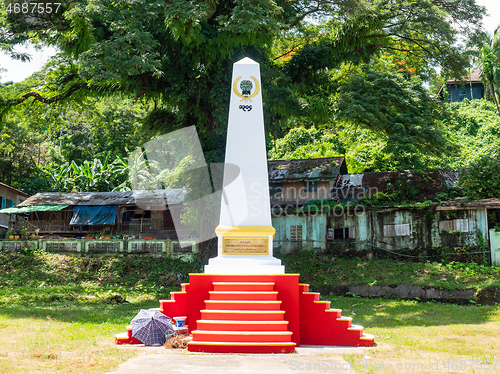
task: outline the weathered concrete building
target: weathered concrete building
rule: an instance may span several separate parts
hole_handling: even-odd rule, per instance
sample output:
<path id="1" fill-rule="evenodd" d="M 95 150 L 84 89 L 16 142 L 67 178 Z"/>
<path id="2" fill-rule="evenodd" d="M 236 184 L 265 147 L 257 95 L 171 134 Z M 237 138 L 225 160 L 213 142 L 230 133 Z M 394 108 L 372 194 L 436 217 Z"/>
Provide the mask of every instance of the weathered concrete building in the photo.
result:
<path id="1" fill-rule="evenodd" d="M 0 183 L 0 195 L 1 209 L 17 206 L 29 197 L 29 195 L 17 189 L 5 184 Z M 11 216 L 10 214 L 0 213 L 0 230 L 5 231 L 8 229 L 9 222 L 12 220 L 16 220 L 16 216 Z"/>
<path id="2" fill-rule="evenodd" d="M 340 217 L 330 216 L 327 238 L 328 242 L 327 249 L 337 252 L 341 252 L 348 248 L 358 251 L 372 252 L 378 249 L 395 251 L 420 249 L 424 251 L 444 247 L 468 247 L 475 248 L 479 247 L 478 232 L 486 239 L 488 235 L 487 213 L 484 207 L 478 206 L 470 209 L 450 210 L 444 210 L 440 207 L 418 208 L 391 208 L 379 210 L 368 210 L 354 214 L 344 214 Z"/>
<path id="3" fill-rule="evenodd" d="M 458 172 L 441 170 L 429 171 L 399 171 L 374 173 L 342 174 L 340 168 L 335 168 L 329 175 L 328 187 L 330 191 L 327 198 L 322 197 L 312 202 L 316 195 L 303 195 L 307 198 L 293 200 L 293 195 L 284 193 L 282 199 L 273 198 L 273 225 L 276 229 L 274 244 L 276 250 L 286 253 L 304 248 L 332 253 L 343 253 L 350 252 L 356 255 L 371 255 L 376 251 L 389 251 L 429 257 L 444 248 L 461 248 L 465 251 L 480 252 L 485 249 L 480 246 L 489 241 L 489 230 L 500 221 L 499 211 L 500 199 L 492 199 L 473 201 L 465 203 L 455 202 L 438 203 L 433 200 L 440 193 L 445 193 L 458 182 Z M 363 205 L 346 207 L 345 202 L 353 202 L 378 192 L 400 192 L 410 197 L 428 201 L 424 206 L 416 204 L 416 206 L 371 208 Z M 307 182 L 308 174 L 301 174 L 301 183 Z M 289 179 L 288 188 L 293 188 L 295 183 L 293 179 Z M 283 210 L 284 204 L 293 209 Z M 293 169 L 290 162 L 287 170 Z M 311 205 L 318 208 L 310 211 Z"/>
<path id="4" fill-rule="evenodd" d="M 487 246 L 490 230 L 494 222 L 488 222 L 488 215 L 496 217 L 496 213 L 500 206 L 500 199 L 488 199 L 462 203 L 452 202 L 445 204 L 437 204 L 423 208 L 411 207 L 370 209 L 360 206 L 347 208 L 343 205 L 320 212 L 282 215 L 273 217 L 273 226 L 277 229 L 273 247 L 278 251 L 286 253 L 304 248 L 336 254 L 349 254 L 359 256 L 371 256 L 376 252 L 387 251 L 399 253 L 404 257 L 408 255 L 425 257 L 435 255 L 436 249 L 451 248 L 462 248 L 464 252 L 479 252 L 485 250 L 481 246 L 481 240 Z M 493 256 L 492 252 L 492 264 L 496 261 Z"/>
<path id="5" fill-rule="evenodd" d="M 431 256 L 443 248 L 460 248 L 466 252 L 482 252 L 489 241 L 492 228 L 500 222 L 500 199 L 490 199 L 465 202 L 428 203 L 440 193 L 446 193 L 458 181 L 458 173 L 454 171 L 403 171 L 349 174 L 343 157 L 321 158 L 323 159 L 268 161 L 271 202 L 273 215 L 272 222 L 276 230 L 274 241 L 275 250 L 284 253 L 305 249 L 337 254 L 348 253 L 357 256 L 371 256 L 379 252 L 396 252 L 403 256 Z M 114 233 L 150 235 L 161 242 L 148 244 L 152 251 L 182 253 L 178 243 L 172 217 L 180 217 L 186 190 L 164 190 L 159 200 L 155 198 L 151 205 L 138 204 L 133 192 L 79 193 L 44 193 L 35 195 L 18 205 L 27 210 L 23 215 L 17 215 L 25 222 L 11 222 L 11 227 L 19 230 L 22 225 L 28 228 L 28 232 L 38 232 L 47 238 L 53 235 L 69 237 L 87 237 L 107 227 Z M 346 205 L 378 192 L 394 193 L 395 191 L 429 201 L 422 205 L 371 208 L 365 204 Z M 91 253 L 98 250 L 104 253 L 110 248 L 114 251 L 137 252 L 137 244 L 127 241 L 123 244 L 86 242 L 73 242 L 72 246 Z M 100 222 L 97 215 L 88 222 L 89 218 L 73 219 L 81 207 L 107 207 L 106 213 L 113 212 L 112 222 Z M 500 243 L 497 249 L 491 247 L 491 262 L 500 261 Z M 45 242 L 41 246 L 52 248 L 67 247 L 69 242 L 62 244 Z M 159 201 L 161 206 L 156 207 L 154 201 Z M 168 199 L 168 206 L 163 203 Z"/>

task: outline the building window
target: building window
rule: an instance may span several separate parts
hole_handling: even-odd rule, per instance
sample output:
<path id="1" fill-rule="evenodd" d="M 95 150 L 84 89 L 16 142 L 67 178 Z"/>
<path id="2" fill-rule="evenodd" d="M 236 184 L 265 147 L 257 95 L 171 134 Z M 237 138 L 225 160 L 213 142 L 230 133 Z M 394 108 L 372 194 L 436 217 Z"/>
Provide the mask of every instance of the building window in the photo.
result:
<path id="1" fill-rule="evenodd" d="M 384 237 L 410 236 L 410 224 L 394 224 L 392 225 L 384 225 L 383 230 Z"/>
<path id="2" fill-rule="evenodd" d="M 307 192 L 317 192 L 317 182 L 304 181 L 304 191 Z"/>
<path id="3" fill-rule="evenodd" d="M 356 233 L 356 227 L 352 226 L 350 227 L 338 228 L 334 228 L 328 229 L 327 235 L 327 239 L 330 240 L 352 239 L 355 239 Z"/>
<path id="4" fill-rule="evenodd" d="M 290 228 L 290 240 L 293 241 L 302 241 L 302 225 L 291 225 Z"/>
<path id="5" fill-rule="evenodd" d="M 283 197 L 283 183 L 271 182 L 269 184 L 270 192 L 270 196 L 278 195 L 277 198 L 279 197 Z"/>
<path id="6" fill-rule="evenodd" d="M 453 220 L 441 221 L 439 224 L 439 232 L 441 233 L 446 232 L 444 233 L 455 232 L 469 232 L 469 223 L 468 219 L 457 219 Z"/>

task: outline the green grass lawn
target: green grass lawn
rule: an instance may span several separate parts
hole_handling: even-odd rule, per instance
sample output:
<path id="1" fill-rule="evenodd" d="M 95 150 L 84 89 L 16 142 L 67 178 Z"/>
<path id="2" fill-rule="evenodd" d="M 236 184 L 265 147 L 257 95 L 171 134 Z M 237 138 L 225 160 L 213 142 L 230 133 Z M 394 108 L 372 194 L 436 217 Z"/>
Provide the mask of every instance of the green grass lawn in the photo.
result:
<path id="1" fill-rule="evenodd" d="M 9 298 L 2 293 L 0 307 L 0 373 L 93 373 L 110 371 L 135 354 L 132 350 L 121 349 L 115 345 L 113 337 L 117 333 L 126 331 L 127 324 L 141 308 L 158 307 L 158 302 L 153 295 L 140 294 L 130 298 L 133 303 L 115 305 L 99 301 L 91 302 L 67 301 L 33 302 L 37 297 L 37 288 L 22 287 L 13 305 L 9 305 Z M 96 297 L 83 289 L 78 295 L 83 298 Z M 7 293 L 11 296 L 16 294 L 16 288 Z"/>
<path id="2" fill-rule="evenodd" d="M 429 302 L 421 303 L 413 301 L 337 297 L 327 296 L 322 299 L 332 300 L 331 307 L 343 309 L 342 315 L 353 317 L 353 323 L 364 326 L 365 332 L 375 335 L 376 346 L 358 354 L 343 354 L 344 358 L 353 365 L 354 369 L 359 373 L 398 372 L 437 372 L 433 369 L 438 362 L 438 372 L 461 373 L 486 372 L 500 372 L 500 306 L 466 306 Z M 405 370 L 397 370 L 397 364 L 407 365 Z M 392 363 L 394 370 L 387 370 L 387 363 Z M 381 363 L 385 364 L 383 371 Z M 429 368 L 429 364 L 435 365 Z M 420 370 L 418 364 L 422 365 Z"/>
<path id="3" fill-rule="evenodd" d="M 169 291 L 178 289 L 180 281 L 187 281 L 189 272 L 200 272 L 200 265 L 164 259 L 158 260 L 135 258 L 74 258 L 66 256 L 38 253 L 33 256 L 0 254 L 0 373 L 102 373 L 116 369 L 123 361 L 135 355 L 136 351 L 114 345 L 114 335 L 125 330 L 130 321 L 140 309 L 158 307 L 160 299 L 169 298 Z M 358 373 L 381 373 L 380 363 L 427 365 L 438 363 L 440 372 L 470 373 L 475 372 L 500 372 L 500 365 L 495 369 L 485 366 L 500 358 L 500 306 L 460 305 L 399 300 L 368 299 L 356 297 L 339 297 L 328 295 L 322 298 L 332 301 L 331 307 L 344 309 L 342 315 L 353 317 L 353 323 L 364 326 L 365 332 L 375 335 L 377 345 L 359 354 L 344 354 L 344 358 L 353 364 Z M 466 285 L 495 284 L 497 269 L 471 266 L 432 264 L 398 264 L 385 267 L 385 273 L 377 274 L 374 269 L 381 270 L 383 264 L 338 260 L 327 262 L 324 256 L 308 254 L 299 261 L 292 256 L 286 259 L 287 270 L 301 272 L 301 281 L 351 283 L 373 281 L 387 284 L 432 281 L 439 276 L 455 279 L 449 283 Z M 437 372 L 432 370 L 403 370 L 403 372 Z M 459 365 L 465 365 L 466 370 L 461 370 Z M 424 274 L 419 279 L 414 274 Z M 385 367 L 383 372 L 392 372 Z"/>
<path id="4" fill-rule="evenodd" d="M 159 307 L 159 300 L 169 298 L 169 292 L 178 288 L 179 279 L 187 277 L 188 272 L 193 270 L 189 264 L 167 260 L 155 263 L 148 258 L 80 258 L 42 253 L 31 256 L 0 253 L 0 373 L 102 373 L 116 369 L 118 365 L 134 355 L 134 351 L 117 347 L 114 342 L 114 335 L 126 331 L 126 327 L 140 309 Z"/>

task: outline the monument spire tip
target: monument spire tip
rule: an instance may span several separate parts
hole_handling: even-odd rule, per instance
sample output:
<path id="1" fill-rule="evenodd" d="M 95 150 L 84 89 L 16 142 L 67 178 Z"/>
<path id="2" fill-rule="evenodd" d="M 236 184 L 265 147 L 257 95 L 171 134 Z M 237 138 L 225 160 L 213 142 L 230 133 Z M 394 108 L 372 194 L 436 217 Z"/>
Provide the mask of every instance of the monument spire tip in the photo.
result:
<path id="1" fill-rule="evenodd" d="M 244 58 L 236 62 L 235 64 L 258 64 L 258 63 L 247 57 Z"/>

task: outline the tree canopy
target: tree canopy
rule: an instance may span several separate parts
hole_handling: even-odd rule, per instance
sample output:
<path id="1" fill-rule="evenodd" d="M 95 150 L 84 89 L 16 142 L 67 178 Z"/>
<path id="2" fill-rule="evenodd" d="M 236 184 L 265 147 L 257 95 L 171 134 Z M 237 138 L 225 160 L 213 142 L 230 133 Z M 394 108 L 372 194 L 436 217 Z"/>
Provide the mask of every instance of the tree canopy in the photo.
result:
<path id="1" fill-rule="evenodd" d="M 3 8 L 1 46 L 15 58 L 26 58 L 14 52 L 16 46 L 27 41 L 56 47 L 61 51 L 39 75 L 2 95 L 0 106 L 4 111 L 28 100 L 51 105 L 84 96 L 120 93 L 153 103 L 144 122 L 150 129 L 162 132 L 195 124 L 200 132 L 224 134 L 226 128 L 231 64 L 246 55 L 260 63 L 265 86 L 266 124 L 269 129 L 287 127 L 294 117 L 304 118 L 326 105 L 324 97 L 333 87 L 330 72 L 346 63 L 368 62 L 371 57 L 382 51 L 400 53 L 424 67 L 436 64 L 450 71 L 460 71 L 467 63 L 454 44 L 458 36 L 472 37 L 480 31 L 484 9 L 472 0 L 401 0 L 389 2 L 382 0 L 236 0 L 232 1 L 200 0 L 70 0 L 61 4 L 58 11 L 39 13 L 39 7 L 29 14 L 6 12 L 7 6 L 15 1 L 6 0 Z"/>
<path id="2" fill-rule="evenodd" d="M 497 38 L 484 40 L 481 22 L 485 9 L 472 0 L 158 0 L 69 0 L 51 12 L 47 12 L 48 0 L 25 13 L 6 11 L 17 1 L 5 0 L 1 13 L 0 47 L 14 58 L 24 60 L 30 57 L 16 51 L 17 46 L 30 42 L 40 47 L 55 46 L 58 52 L 43 69 L 22 82 L 0 86 L 0 179 L 31 192 L 47 190 L 90 191 L 128 188 L 126 176 L 136 171 L 122 162 L 130 152 L 158 135 L 193 125 L 198 129 L 207 163 L 223 161 L 232 64 L 246 55 L 260 63 L 263 82 L 265 124 L 270 158 L 306 158 L 345 155 L 351 172 L 466 166 L 489 151 L 479 134 L 486 134 L 496 147 L 497 118 L 486 104 L 437 105 L 428 98 L 425 82 L 437 81 L 436 66 L 446 76 L 460 77 L 469 63 L 458 42 L 468 40 L 482 47 L 495 51 Z M 486 120 L 480 125 L 472 118 L 478 113 Z M 490 66 L 499 71 L 493 55 L 489 54 Z"/>

